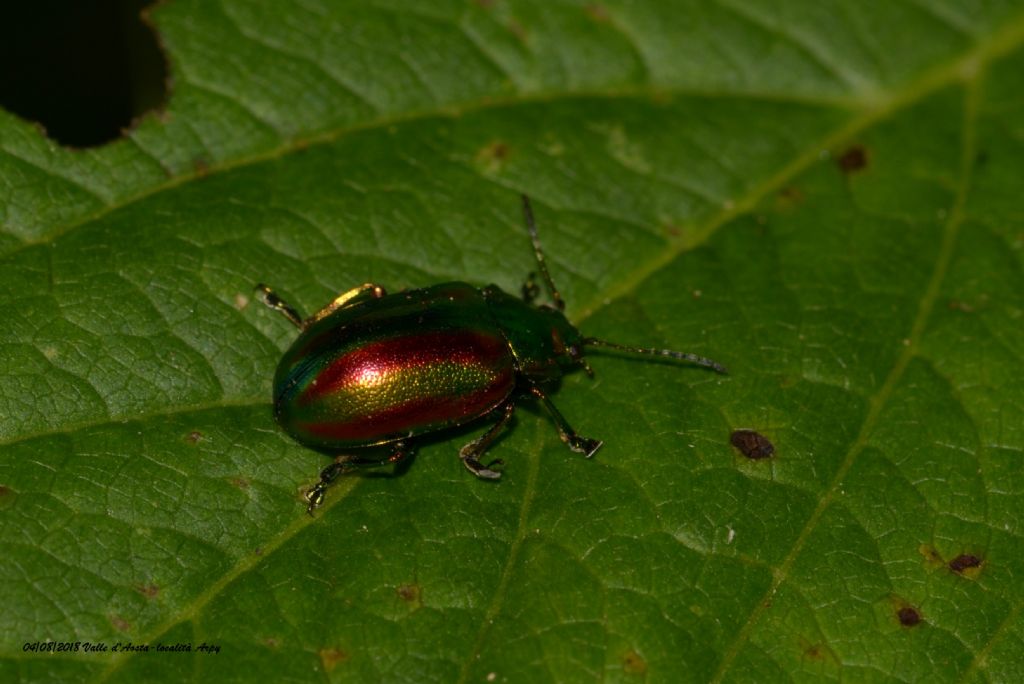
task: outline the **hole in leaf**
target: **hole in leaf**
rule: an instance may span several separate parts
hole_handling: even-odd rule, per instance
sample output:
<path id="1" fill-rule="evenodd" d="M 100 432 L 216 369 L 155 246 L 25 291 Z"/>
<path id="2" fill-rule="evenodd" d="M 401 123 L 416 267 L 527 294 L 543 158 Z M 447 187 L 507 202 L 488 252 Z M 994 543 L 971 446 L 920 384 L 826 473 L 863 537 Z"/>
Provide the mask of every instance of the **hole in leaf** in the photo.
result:
<path id="1" fill-rule="evenodd" d="M 774 445 L 763 435 L 755 431 L 751 430 L 742 429 L 733 431 L 730 438 L 731 444 L 735 447 L 745 456 L 750 459 L 755 460 L 767 458 L 774 454 Z"/>
<path id="2" fill-rule="evenodd" d="M 24 118 L 41 124 L 52 139 L 64 145 L 80 147 L 96 146 L 115 139 L 145 112 L 161 107 L 167 96 L 167 66 L 153 31 L 141 18 L 141 11 L 153 0 L 115 0 L 97 3 L 67 2 L 60 0 L 37 0 L 30 3 L 4 3 L 0 9 L 0 106 Z"/>

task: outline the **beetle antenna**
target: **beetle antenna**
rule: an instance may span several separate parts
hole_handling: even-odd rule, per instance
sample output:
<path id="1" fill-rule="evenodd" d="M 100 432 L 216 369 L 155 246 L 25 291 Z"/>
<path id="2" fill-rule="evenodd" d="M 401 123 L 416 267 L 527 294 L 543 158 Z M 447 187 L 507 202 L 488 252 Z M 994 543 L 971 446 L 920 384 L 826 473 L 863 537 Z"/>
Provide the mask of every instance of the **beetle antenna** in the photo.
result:
<path id="1" fill-rule="evenodd" d="M 549 290 L 555 306 L 560 311 L 564 311 L 565 304 L 551 277 L 546 265 L 545 257 L 539 240 L 532 209 L 529 197 L 524 194 L 521 195 L 525 220 L 533 246 L 536 260 L 538 264 L 539 270 Z"/>
<path id="2" fill-rule="evenodd" d="M 727 369 L 719 363 L 711 359 L 690 353 L 676 351 L 667 349 L 645 348 L 626 346 L 590 337 L 584 339 L 582 343 L 587 346 L 604 347 L 626 352 L 647 355 L 662 356 L 693 363 L 697 365 L 709 368 L 721 374 L 727 374 Z"/>

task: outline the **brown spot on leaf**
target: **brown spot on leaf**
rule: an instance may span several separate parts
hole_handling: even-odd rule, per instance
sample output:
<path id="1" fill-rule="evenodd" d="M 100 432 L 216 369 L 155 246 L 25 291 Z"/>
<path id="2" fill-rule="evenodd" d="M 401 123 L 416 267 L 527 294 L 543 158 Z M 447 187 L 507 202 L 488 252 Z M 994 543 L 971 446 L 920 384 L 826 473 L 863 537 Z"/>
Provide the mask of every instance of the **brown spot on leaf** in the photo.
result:
<path id="1" fill-rule="evenodd" d="M 3 497 L 8 495 L 12 493 L 12 490 L 6 486 L 2 485 L 0 485 L 0 497 Z"/>
<path id="2" fill-rule="evenodd" d="M 756 431 L 744 429 L 732 431 L 730 439 L 730 443 L 740 451 L 746 457 L 753 460 L 758 460 L 770 457 L 774 454 L 774 445 L 764 436 Z"/>
<path id="3" fill-rule="evenodd" d="M 510 150 L 507 144 L 500 140 L 495 140 L 486 145 L 478 151 L 475 158 L 477 164 L 484 172 L 493 174 L 501 171 L 509 155 Z"/>
<path id="4" fill-rule="evenodd" d="M 809 660 L 830 663 L 837 665 L 839 664 L 839 659 L 826 643 L 820 642 L 810 642 L 801 638 L 800 643 L 804 657 Z"/>
<path id="5" fill-rule="evenodd" d="M 204 438 L 201 432 L 194 430 L 189 433 L 186 437 L 186 441 L 192 444 L 195 444 L 199 442 Z"/>
<path id="6" fill-rule="evenodd" d="M 647 664 L 644 658 L 633 649 L 623 655 L 623 668 L 626 673 L 641 675 L 647 672 Z"/>
<path id="7" fill-rule="evenodd" d="M 210 166 L 208 160 L 204 157 L 195 157 L 192 162 L 193 172 L 197 177 L 201 178 L 207 176 L 210 170 Z"/>
<path id="8" fill-rule="evenodd" d="M 795 185 L 787 185 L 778 191 L 778 196 L 787 202 L 791 202 L 795 204 L 804 200 L 804 191 Z"/>
<path id="9" fill-rule="evenodd" d="M 348 654 L 343 650 L 336 648 L 328 648 L 319 650 L 319 653 L 325 672 L 329 673 L 333 671 L 336 666 L 348 659 Z"/>
<path id="10" fill-rule="evenodd" d="M 919 553 L 924 557 L 926 563 L 934 567 L 938 567 L 944 565 L 944 561 L 940 553 L 933 546 L 926 544 L 921 544 L 918 548 Z"/>
<path id="11" fill-rule="evenodd" d="M 396 592 L 401 600 L 411 605 L 412 607 L 417 608 L 422 605 L 421 598 L 421 588 L 416 584 L 404 584 L 397 587 Z"/>
<path id="12" fill-rule="evenodd" d="M 860 145 L 852 145 L 838 157 L 837 163 L 841 171 L 846 174 L 850 174 L 862 170 L 868 165 L 869 157 L 867 149 Z"/>
<path id="13" fill-rule="evenodd" d="M 584 8 L 588 16 L 593 20 L 597 22 L 604 23 L 609 21 L 610 17 L 606 7 L 598 3 L 588 3 Z"/>
<path id="14" fill-rule="evenodd" d="M 520 41 L 525 43 L 527 38 L 527 34 L 523 25 L 515 19 L 510 19 L 507 25 L 510 32 Z"/>
<path id="15" fill-rule="evenodd" d="M 274 637 L 267 637 L 262 641 L 266 646 L 273 649 L 277 649 L 280 645 L 280 640 Z"/>
<path id="16" fill-rule="evenodd" d="M 140 584 L 135 584 L 135 590 L 147 598 L 152 599 L 156 598 L 160 592 L 160 588 L 154 584 Z"/>
<path id="17" fill-rule="evenodd" d="M 804 195 L 801 189 L 795 186 L 787 186 L 779 191 L 777 205 L 781 209 L 787 209 L 802 203 L 804 199 Z"/>
<path id="18" fill-rule="evenodd" d="M 921 613 L 915 608 L 911 606 L 903 606 L 897 610 L 897 617 L 901 625 L 905 627 L 914 627 L 921 623 L 923 620 Z"/>
<path id="19" fill-rule="evenodd" d="M 959 311 L 966 313 L 970 313 L 974 311 L 973 307 L 969 304 L 959 299 L 950 299 L 947 304 L 947 306 L 950 310 Z"/>
<path id="20" fill-rule="evenodd" d="M 243 491 L 249 489 L 251 485 L 250 481 L 246 478 L 239 476 L 238 477 L 230 478 L 229 481 L 232 485 Z"/>
<path id="21" fill-rule="evenodd" d="M 131 625 L 126 619 L 119 615 L 113 615 L 109 617 L 111 625 L 117 630 L 121 632 L 129 632 Z"/>
<path id="22" fill-rule="evenodd" d="M 971 554 L 961 554 L 949 562 L 949 568 L 956 573 L 962 573 L 966 570 L 977 568 L 982 564 L 982 560 L 978 557 Z"/>

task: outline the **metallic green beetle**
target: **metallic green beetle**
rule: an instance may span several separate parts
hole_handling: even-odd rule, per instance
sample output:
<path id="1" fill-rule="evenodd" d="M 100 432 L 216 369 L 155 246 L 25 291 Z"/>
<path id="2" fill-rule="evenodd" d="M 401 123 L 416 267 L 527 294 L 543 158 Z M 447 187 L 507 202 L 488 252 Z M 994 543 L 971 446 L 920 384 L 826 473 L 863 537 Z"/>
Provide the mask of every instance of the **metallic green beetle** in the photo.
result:
<path id="1" fill-rule="evenodd" d="M 486 418 L 496 419 L 491 429 L 459 450 L 462 462 L 477 478 L 498 479 L 500 459 L 485 465 L 479 460 L 509 421 L 519 400 L 529 395 L 539 401 L 552 418 L 562 440 L 573 450 L 591 458 L 603 442 L 578 435 L 546 396 L 544 388 L 577 367 L 593 374 L 583 358 L 585 347 L 600 346 L 638 354 L 657 355 L 687 361 L 724 373 L 722 364 L 697 355 L 669 350 L 628 347 L 582 335 L 563 315 L 564 303 L 550 276 L 539 241 L 529 198 L 522 196 L 523 210 L 539 270 L 554 304 L 533 304 L 539 290 L 531 273 L 520 297 L 509 295 L 493 284 L 481 289 L 457 281 L 388 295 L 382 287 L 368 283 L 344 293 L 306 320 L 265 285 L 256 285 L 263 302 L 283 314 L 302 331 L 278 364 L 272 397 L 276 421 L 299 443 L 329 451 L 384 451 L 383 455 L 362 456 L 345 453 L 321 472 L 320 480 L 306 495 L 310 513 L 321 504 L 327 487 L 341 474 L 359 466 L 377 466 L 401 461 L 412 452 L 416 437 Z"/>

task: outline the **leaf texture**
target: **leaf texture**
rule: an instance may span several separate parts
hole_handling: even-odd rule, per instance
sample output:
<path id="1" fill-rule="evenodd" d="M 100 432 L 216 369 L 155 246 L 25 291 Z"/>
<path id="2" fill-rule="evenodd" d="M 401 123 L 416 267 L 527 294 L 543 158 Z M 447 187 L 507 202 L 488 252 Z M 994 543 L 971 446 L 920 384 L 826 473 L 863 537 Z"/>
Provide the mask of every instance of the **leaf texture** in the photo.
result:
<path id="1" fill-rule="evenodd" d="M 1012 2 L 510 1 L 171 0 L 152 12 L 175 78 L 169 107 L 103 149 L 62 150 L 29 124 L 0 110 L 0 466 L 0 679 L 7 681 L 493 681 L 1021 681 L 1024 483 L 1024 104 L 1024 7 Z M 702 353 L 728 365 L 731 375 L 594 353 L 595 379 L 570 374 L 552 398 L 580 433 L 606 441 L 592 461 L 566 451 L 545 414 L 528 401 L 493 453 L 507 463 L 500 483 L 477 482 L 455 458 L 479 427 L 426 442 L 400 477 L 351 476 L 332 489 L 316 519 L 305 516 L 301 495 L 328 459 L 293 443 L 274 424 L 269 401 L 274 366 L 295 330 L 252 298 L 253 283 L 269 282 L 307 315 L 356 283 L 377 282 L 394 291 L 454 279 L 516 291 L 534 265 L 516 196 L 532 196 L 543 241 L 573 322 L 598 338 Z M 31 652 L 24 645 L 44 641 L 150 645 L 150 652 Z M 756 430 L 775 446 L 771 458 L 750 460 L 729 443 L 735 429 Z M 191 644 L 191 653 L 156 653 L 156 645 Z"/>

